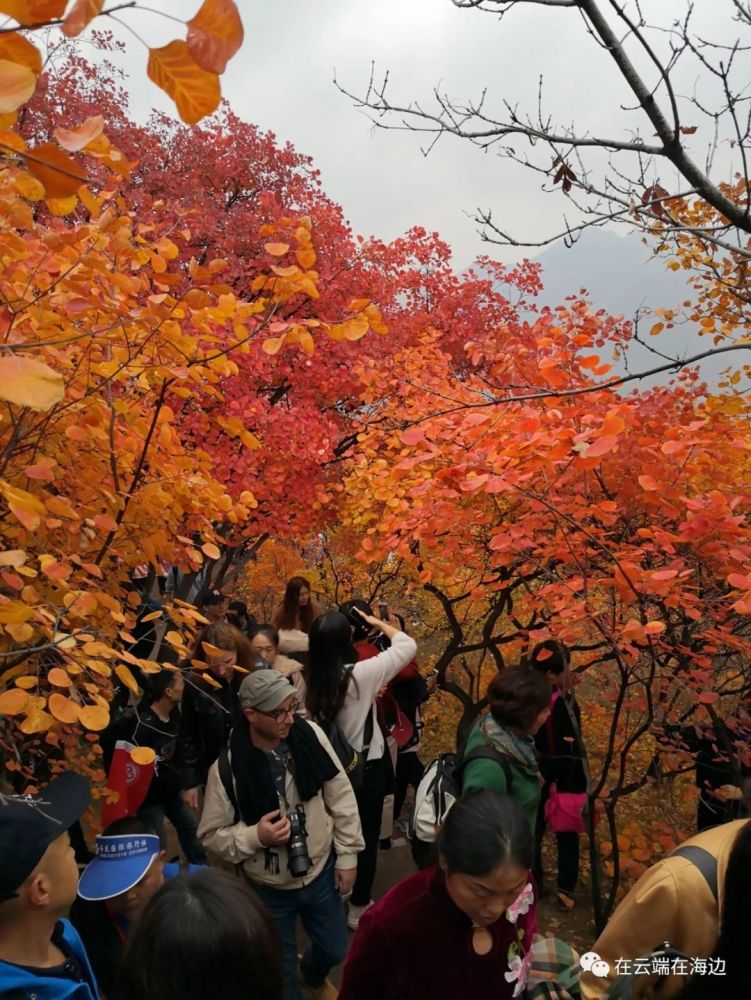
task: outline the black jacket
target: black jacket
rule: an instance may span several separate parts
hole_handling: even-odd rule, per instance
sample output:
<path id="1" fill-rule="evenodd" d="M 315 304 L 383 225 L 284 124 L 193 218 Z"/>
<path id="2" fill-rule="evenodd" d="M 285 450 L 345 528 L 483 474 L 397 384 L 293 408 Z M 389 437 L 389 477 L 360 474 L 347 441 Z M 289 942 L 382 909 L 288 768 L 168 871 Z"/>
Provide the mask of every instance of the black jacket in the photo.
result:
<path id="1" fill-rule="evenodd" d="M 186 686 L 183 696 L 180 728 L 176 750 L 180 763 L 180 785 L 183 790 L 205 785 L 210 767 L 218 758 L 227 741 L 230 730 L 240 720 L 241 714 L 238 697 L 239 679 L 235 674 L 228 680 L 217 680 L 219 688 L 212 687 L 195 673 L 186 678 Z"/>
<path id="2" fill-rule="evenodd" d="M 751 768 L 744 766 L 738 749 L 744 736 L 733 732 L 718 721 L 719 731 L 712 724 L 705 726 L 673 724 L 666 724 L 661 742 L 665 743 L 668 738 L 673 747 L 686 750 L 694 756 L 696 764 L 695 784 L 700 791 L 717 789 L 723 785 L 738 785 L 751 776 Z M 726 805 L 732 819 L 744 815 L 742 801 L 734 800 Z M 744 742 L 750 740 L 747 733 Z"/>
<path id="3" fill-rule="evenodd" d="M 581 715 L 579 706 L 574 697 L 561 693 L 556 701 L 549 721 L 541 727 L 535 737 L 535 742 L 539 758 L 540 770 L 546 783 L 556 782 L 558 792 L 579 793 L 586 792 L 587 782 L 582 758 L 583 750 L 576 732 L 577 727 L 581 734 Z M 575 729 L 571 715 L 572 711 L 578 725 Z"/>
<path id="4" fill-rule="evenodd" d="M 132 734 L 132 742 L 141 746 L 151 747 L 157 754 L 156 770 L 143 805 L 165 804 L 178 796 L 181 789 L 180 776 L 180 762 L 177 750 L 178 737 L 180 730 L 180 709 L 174 707 L 167 722 L 159 718 L 150 707 L 142 711 Z"/>

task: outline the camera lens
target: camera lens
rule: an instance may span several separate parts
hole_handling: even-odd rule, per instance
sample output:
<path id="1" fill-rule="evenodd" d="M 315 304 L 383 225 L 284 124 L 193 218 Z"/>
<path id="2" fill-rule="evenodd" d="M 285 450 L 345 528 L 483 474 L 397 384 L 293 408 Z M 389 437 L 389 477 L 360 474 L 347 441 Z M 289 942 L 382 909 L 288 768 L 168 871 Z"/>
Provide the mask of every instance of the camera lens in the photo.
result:
<path id="1" fill-rule="evenodd" d="M 288 814 L 291 829 L 290 836 L 287 846 L 289 873 L 296 878 L 304 877 L 311 868 L 311 860 L 308 853 L 304 813 L 301 807 Z"/>

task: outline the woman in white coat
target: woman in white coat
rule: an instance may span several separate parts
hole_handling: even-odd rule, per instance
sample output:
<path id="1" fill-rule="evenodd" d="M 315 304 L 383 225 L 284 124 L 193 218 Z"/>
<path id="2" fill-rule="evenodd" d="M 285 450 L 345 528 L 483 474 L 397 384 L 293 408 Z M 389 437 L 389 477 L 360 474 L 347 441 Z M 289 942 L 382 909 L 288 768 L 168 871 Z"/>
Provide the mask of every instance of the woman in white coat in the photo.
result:
<path id="1" fill-rule="evenodd" d="M 352 748 L 364 754 L 366 760 L 364 784 L 357 797 L 365 847 L 358 857 L 358 871 L 350 902 L 348 926 L 356 930 L 360 917 L 370 903 L 377 861 L 382 812 L 387 785 L 388 771 L 386 741 L 377 721 L 375 703 L 378 694 L 416 655 L 416 642 L 397 628 L 372 616 L 358 612 L 368 625 L 381 631 L 391 643 L 389 648 L 368 659 L 359 661 L 352 640 L 352 628 L 347 618 L 339 612 L 323 614 L 312 623 L 309 635 L 310 643 L 308 668 L 306 674 L 307 689 L 306 704 L 310 717 L 327 731 L 335 721 Z"/>

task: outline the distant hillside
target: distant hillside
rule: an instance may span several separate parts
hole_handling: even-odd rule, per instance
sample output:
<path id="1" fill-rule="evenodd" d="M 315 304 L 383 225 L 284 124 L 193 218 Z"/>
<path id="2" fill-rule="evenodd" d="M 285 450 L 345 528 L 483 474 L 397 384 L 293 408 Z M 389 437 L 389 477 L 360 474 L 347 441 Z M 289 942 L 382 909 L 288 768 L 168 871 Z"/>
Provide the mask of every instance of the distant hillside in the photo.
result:
<path id="1" fill-rule="evenodd" d="M 654 259 L 637 234 L 623 236 L 601 229 L 585 231 L 574 247 L 567 248 L 561 243 L 552 246 L 535 259 L 543 266 L 543 303 L 550 305 L 560 304 L 567 296 L 586 288 L 596 306 L 604 308 L 611 314 L 622 314 L 631 319 L 638 308 L 673 307 L 687 298 L 687 286 L 681 273 L 667 269 L 665 259 Z"/>
<path id="2" fill-rule="evenodd" d="M 538 300 L 542 305 L 556 306 L 563 303 L 566 297 L 586 289 L 594 307 L 603 308 L 611 314 L 633 319 L 638 309 L 672 308 L 692 296 L 682 273 L 667 268 L 665 259 L 652 257 L 638 235 L 621 235 L 601 229 L 592 229 L 585 232 L 571 249 L 557 243 L 535 258 L 543 267 L 543 291 Z M 671 356 L 682 357 L 708 349 L 711 345 L 709 341 L 680 328 L 649 340 L 654 347 Z M 662 361 L 638 344 L 629 350 L 629 368 L 631 372 L 656 367 Z M 730 363 L 726 356 L 704 362 L 701 373 L 710 382 L 715 380 L 719 372 Z M 647 320 L 641 324 L 645 339 L 652 324 Z M 669 372 L 649 381 L 652 383 L 668 381 Z M 620 363 L 617 370 L 626 372 Z"/>

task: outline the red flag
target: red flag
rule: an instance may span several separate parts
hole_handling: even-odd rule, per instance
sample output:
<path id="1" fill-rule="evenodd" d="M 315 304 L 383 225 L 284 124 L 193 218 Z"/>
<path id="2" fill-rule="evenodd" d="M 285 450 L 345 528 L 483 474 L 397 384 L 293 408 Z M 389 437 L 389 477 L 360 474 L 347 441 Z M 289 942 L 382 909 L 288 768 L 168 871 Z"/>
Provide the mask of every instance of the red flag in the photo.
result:
<path id="1" fill-rule="evenodd" d="M 117 792 L 119 796 L 116 802 L 104 802 L 101 819 L 103 830 L 116 820 L 136 815 L 145 798 L 155 771 L 155 762 L 145 765 L 137 764 L 130 755 L 135 746 L 127 741 L 117 741 L 106 785 L 106 792 Z"/>

